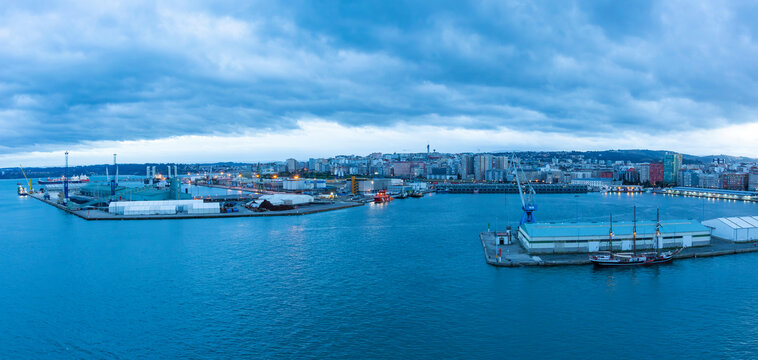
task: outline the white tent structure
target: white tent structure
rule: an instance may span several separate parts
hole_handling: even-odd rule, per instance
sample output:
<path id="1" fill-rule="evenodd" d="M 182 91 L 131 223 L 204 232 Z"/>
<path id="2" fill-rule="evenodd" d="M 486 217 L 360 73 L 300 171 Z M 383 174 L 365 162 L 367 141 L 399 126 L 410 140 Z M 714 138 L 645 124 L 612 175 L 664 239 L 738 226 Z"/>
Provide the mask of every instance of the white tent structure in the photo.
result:
<path id="1" fill-rule="evenodd" d="M 259 198 L 261 200 L 267 200 L 273 205 L 300 205 L 310 203 L 314 201 L 314 197 L 309 195 L 289 194 L 273 194 L 269 195 L 264 195 Z"/>
<path id="2" fill-rule="evenodd" d="M 741 217 L 734 217 L 710 219 L 702 222 L 702 224 L 711 228 L 712 228 L 712 235 L 721 238 L 735 242 L 745 242 L 758 241 L 758 216 L 743 216 Z"/>
<path id="3" fill-rule="evenodd" d="M 133 216 L 142 215 L 171 215 L 179 213 L 196 214 L 205 214 L 220 213 L 220 208 L 219 203 L 206 203 L 201 200 L 165 200 L 161 201 L 114 201 L 109 204 L 109 213 L 117 215 Z"/>

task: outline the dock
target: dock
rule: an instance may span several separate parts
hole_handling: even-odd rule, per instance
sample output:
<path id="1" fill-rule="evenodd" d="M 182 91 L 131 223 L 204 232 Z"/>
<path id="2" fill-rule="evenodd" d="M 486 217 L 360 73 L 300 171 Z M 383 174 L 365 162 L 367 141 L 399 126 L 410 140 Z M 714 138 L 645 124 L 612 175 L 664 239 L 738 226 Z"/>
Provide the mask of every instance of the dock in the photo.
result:
<path id="1" fill-rule="evenodd" d="M 480 238 L 486 263 L 493 266 L 500 267 L 547 266 L 591 265 L 587 254 L 582 253 L 562 254 L 547 254 L 529 255 L 516 239 L 513 244 L 501 245 L 496 244 L 495 232 L 480 232 Z M 700 258 L 758 252 L 758 243 L 736 243 L 716 237 L 711 237 L 711 245 L 686 248 L 676 255 L 674 259 Z M 498 251 L 501 255 L 498 259 Z"/>
<path id="2" fill-rule="evenodd" d="M 178 214 L 156 215 L 115 215 L 102 210 L 92 209 L 77 210 L 71 209 L 54 201 L 44 199 L 38 194 L 30 194 L 29 196 L 47 204 L 55 207 L 86 220 L 149 220 L 182 219 L 217 218 L 248 217 L 285 216 L 293 216 L 313 214 L 327 211 L 331 211 L 355 207 L 364 205 L 364 203 L 343 201 L 326 203 L 318 203 L 300 206 L 290 210 L 258 212 L 253 211 L 246 208 L 240 208 L 238 212 L 226 213 L 200 214 Z"/>

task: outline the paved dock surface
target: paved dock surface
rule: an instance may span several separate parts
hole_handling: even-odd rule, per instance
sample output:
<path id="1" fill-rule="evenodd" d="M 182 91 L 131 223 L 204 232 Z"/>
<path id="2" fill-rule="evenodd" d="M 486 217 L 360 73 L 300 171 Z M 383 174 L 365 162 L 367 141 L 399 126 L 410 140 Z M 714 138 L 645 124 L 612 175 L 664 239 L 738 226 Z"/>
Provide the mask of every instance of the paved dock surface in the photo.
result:
<path id="1" fill-rule="evenodd" d="M 490 265 L 502 267 L 535 266 L 585 265 L 591 264 L 586 253 L 558 254 L 545 254 L 529 255 L 514 238 L 514 244 L 502 245 L 496 245 L 495 232 L 481 232 L 480 237 L 486 261 Z M 707 246 L 686 248 L 676 255 L 675 259 L 719 256 L 753 252 L 758 252 L 758 243 L 735 243 L 712 236 L 711 245 Z M 501 255 L 498 259 L 498 251 Z"/>
<path id="2" fill-rule="evenodd" d="M 73 210 L 66 207 L 53 201 L 43 199 L 39 194 L 29 195 L 36 199 L 70 213 L 86 220 L 146 220 L 179 219 L 216 218 L 241 217 L 287 216 L 305 215 L 348 208 L 365 205 L 363 203 L 353 202 L 317 203 L 298 207 L 291 210 L 276 211 L 256 212 L 243 207 L 238 209 L 238 212 L 228 213 L 196 214 L 147 215 L 117 215 L 99 210 Z"/>

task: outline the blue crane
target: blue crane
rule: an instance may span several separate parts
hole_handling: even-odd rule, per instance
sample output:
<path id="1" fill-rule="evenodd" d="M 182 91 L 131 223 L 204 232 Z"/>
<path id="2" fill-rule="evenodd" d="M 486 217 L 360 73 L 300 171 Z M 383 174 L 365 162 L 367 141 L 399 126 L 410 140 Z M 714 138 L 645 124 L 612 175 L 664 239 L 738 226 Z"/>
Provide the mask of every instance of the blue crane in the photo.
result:
<path id="1" fill-rule="evenodd" d="M 514 154 L 512 158 L 511 165 L 513 169 L 513 174 L 516 179 L 522 206 L 523 213 L 519 225 L 527 223 L 535 223 L 536 221 L 533 213 L 536 211 L 537 207 L 534 201 L 534 194 L 536 193 L 534 189 L 531 185 L 528 180 L 522 185 L 520 179 L 520 175 L 525 177 L 519 160 Z M 526 188 L 526 191 L 523 189 Z"/>

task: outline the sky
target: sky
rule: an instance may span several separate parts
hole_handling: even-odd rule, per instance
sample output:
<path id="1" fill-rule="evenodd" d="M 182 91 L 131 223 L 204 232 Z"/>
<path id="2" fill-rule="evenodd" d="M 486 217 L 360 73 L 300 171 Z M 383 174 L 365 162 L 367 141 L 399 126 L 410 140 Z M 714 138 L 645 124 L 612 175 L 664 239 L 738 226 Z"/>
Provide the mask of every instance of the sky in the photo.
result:
<path id="1" fill-rule="evenodd" d="M 171 162 L 264 161 L 379 152 L 423 152 L 427 144 L 441 152 L 548 150 L 661 149 L 698 155 L 725 154 L 758 157 L 758 39 L 758 3 L 747 1 L 455 1 L 73 1 L 4 1 L 0 8 L 0 167 L 62 165 L 64 151 L 70 151 L 72 164 L 108 163 L 117 152 L 120 162 Z"/>

